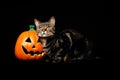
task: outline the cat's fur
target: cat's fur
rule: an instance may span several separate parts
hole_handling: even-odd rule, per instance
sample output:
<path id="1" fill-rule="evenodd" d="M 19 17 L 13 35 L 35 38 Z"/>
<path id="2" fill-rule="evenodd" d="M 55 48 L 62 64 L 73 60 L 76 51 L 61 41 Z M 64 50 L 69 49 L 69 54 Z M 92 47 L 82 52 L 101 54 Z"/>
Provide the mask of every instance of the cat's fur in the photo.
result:
<path id="1" fill-rule="evenodd" d="M 36 30 L 37 34 L 40 38 L 40 40 L 44 48 L 44 51 L 47 52 L 49 48 L 48 46 L 50 45 L 51 40 L 49 41 L 50 38 L 54 37 L 55 33 L 55 18 L 54 17 L 50 17 L 52 18 L 47 22 L 40 22 L 39 20 L 35 19 L 34 20 L 36 26 Z"/>
<path id="2" fill-rule="evenodd" d="M 64 30 L 57 35 L 55 33 L 55 18 L 52 16 L 48 22 L 40 22 L 39 20 L 35 19 L 34 20 L 36 26 L 36 30 L 37 34 L 40 38 L 40 40 L 44 48 L 44 51 L 47 53 L 48 57 L 46 60 L 46 61 L 54 63 L 63 62 L 73 62 L 71 61 L 76 60 L 89 59 L 89 58 L 91 54 L 91 52 L 87 38 L 84 37 L 81 33 L 76 31 L 77 30 L 69 29 Z"/>

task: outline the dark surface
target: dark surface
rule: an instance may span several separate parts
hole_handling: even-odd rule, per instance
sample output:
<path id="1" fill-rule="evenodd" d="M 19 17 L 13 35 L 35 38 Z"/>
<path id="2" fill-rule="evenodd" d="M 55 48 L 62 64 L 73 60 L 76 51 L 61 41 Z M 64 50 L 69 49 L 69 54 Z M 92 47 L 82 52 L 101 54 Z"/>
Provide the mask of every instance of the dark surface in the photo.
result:
<path id="1" fill-rule="evenodd" d="M 100 56 L 101 59 L 99 60 L 95 60 L 90 62 L 96 63 L 102 62 L 103 60 L 107 58 L 108 54 L 108 53 L 104 51 L 107 51 L 105 50 L 110 48 L 105 48 L 107 45 L 109 43 L 107 42 L 105 42 L 107 38 L 106 37 L 107 34 L 105 34 L 107 29 L 106 30 L 106 26 L 111 26 L 112 22 L 110 25 L 111 19 L 112 21 L 112 16 L 104 16 L 103 13 L 105 13 L 100 11 L 100 14 L 102 15 L 89 15 L 89 12 L 88 15 L 81 15 L 83 14 L 76 15 L 72 14 L 68 15 L 65 14 L 64 16 L 59 14 L 59 15 L 52 14 L 46 13 L 44 13 L 49 15 L 43 15 L 42 10 L 39 10 L 38 5 L 36 9 L 35 5 L 34 7 L 28 7 L 28 4 L 26 8 L 25 5 L 21 6 L 19 5 L 16 7 L 1 8 L 2 11 L 0 16 L 1 16 L 2 25 L 1 26 L 1 32 L 0 32 L 2 36 L 1 37 L 0 43 L 1 49 L 1 55 L 0 53 L 1 60 L 3 64 L 14 64 L 20 63 L 25 64 L 23 63 L 27 63 L 23 61 L 21 61 L 17 60 L 14 55 L 14 49 L 16 41 L 18 37 L 22 32 L 27 30 L 29 29 L 29 25 L 34 24 L 34 18 L 36 18 L 40 20 L 41 21 L 48 21 L 51 16 L 55 16 L 56 20 L 56 27 L 58 32 L 59 32 L 64 29 L 71 28 L 76 29 L 85 35 L 89 40 L 93 42 L 94 45 L 93 46 L 95 50 L 96 55 Z M 37 61 L 36 61 L 26 62 L 28 63 L 35 63 L 39 64 L 41 62 Z M 88 64 L 89 62 L 90 61 L 81 61 L 81 63 L 87 62 Z M 97 45 L 100 44 L 99 49 L 98 47 L 98 51 L 97 49 Z M 94 12 L 92 13 L 96 12 L 92 10 L 91 12 Z M 106 44 L 104 43 L 108 43 Z"/>

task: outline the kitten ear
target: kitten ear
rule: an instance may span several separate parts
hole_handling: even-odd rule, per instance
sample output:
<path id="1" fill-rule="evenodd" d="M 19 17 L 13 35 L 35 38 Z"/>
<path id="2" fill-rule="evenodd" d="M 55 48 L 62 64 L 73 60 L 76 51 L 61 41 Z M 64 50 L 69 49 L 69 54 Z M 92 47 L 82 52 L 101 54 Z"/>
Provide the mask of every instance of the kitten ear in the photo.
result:
<path id="1" fill-rule="evenodd" d="M 34 22 L 37 28 L 40 24 L 40 21 L 36 19 L 34 19 Z"/>
<path id="2" fill-rule="evenodd" d="M 54 27 L 55 25 L 55 18 L 56 17 L 52 16 L 49 21 L 50 25 Z"/>

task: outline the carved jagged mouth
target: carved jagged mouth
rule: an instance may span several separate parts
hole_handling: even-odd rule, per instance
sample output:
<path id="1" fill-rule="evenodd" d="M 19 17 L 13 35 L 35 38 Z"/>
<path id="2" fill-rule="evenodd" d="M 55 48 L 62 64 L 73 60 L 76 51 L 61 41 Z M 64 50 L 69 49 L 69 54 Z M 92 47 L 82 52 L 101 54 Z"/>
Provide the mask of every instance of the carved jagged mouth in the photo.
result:
<path id="1" fill-rule="evenodd" d="M 31 51 L 29 52 L 24 48 L 26 47 L 22 46 L 23 51 L 27 54 L 31 54 L 33 57 L 36 53 L 38 55 L 43 53 L 43 51 L 39 52 L 40 51 L 35 52 Z"/>

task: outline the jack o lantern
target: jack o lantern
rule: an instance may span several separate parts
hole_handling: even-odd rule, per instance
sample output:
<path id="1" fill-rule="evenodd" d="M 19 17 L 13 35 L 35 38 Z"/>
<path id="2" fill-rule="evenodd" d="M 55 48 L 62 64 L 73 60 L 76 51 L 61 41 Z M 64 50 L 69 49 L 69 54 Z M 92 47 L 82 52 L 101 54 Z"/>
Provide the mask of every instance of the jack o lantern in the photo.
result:
<path id="1" fill-rule="evenodd" d="M 18 59 L 25 60 L 38 60 L 42 58 L 46 55 L 43 51 L 43 49 L 42 45 L 39 41 L 39 37 L 36 35 L 36 31 L 34 29 L 34 25 L 30 25 L 29 28 L 30 26 L 30 30 L 22 32 L 18 38 L 16 42 L 15 49 L 15 55 Z"/>

